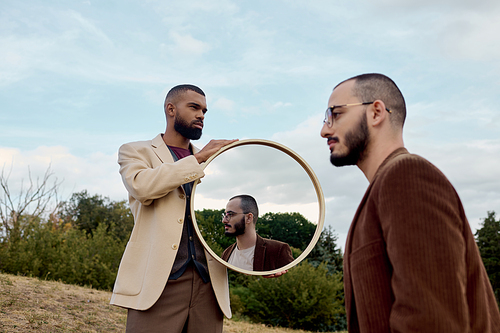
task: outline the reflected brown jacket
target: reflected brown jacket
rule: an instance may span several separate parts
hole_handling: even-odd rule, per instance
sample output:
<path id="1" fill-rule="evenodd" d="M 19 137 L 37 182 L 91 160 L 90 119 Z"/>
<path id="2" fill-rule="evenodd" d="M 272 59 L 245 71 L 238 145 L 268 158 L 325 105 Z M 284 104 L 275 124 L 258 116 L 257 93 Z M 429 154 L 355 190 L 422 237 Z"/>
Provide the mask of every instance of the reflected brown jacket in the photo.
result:
<path id="1" fill-rule="evenodd" d="M 257 235 L 256 245 L 254 255 L 253 271 L 269 271 L 283 267 L 294 260 L 290 246 L 286 243 L 275 240 L 267 239 Z M 236 246 L 236 242 L 223 251 L 222 260 L 228 261 L 231 254 Z"/>

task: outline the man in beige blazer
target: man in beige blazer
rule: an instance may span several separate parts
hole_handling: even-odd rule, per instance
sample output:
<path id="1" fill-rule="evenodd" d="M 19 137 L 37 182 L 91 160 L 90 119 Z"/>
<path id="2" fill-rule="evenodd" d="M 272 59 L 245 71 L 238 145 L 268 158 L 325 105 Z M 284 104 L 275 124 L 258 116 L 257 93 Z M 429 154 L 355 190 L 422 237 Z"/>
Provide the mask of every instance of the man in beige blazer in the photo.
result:
<path id="1" fill-rule="evenodd" d="M 344 81 L 336 87 L 330 97 L 321 136 L 326 138 L 331 152 L 330 161 L 336 166 L 357 165 L 370 183 L 352 222 L 347 239 L 344 257 L 345 302 L 349 332 L 462 332 L 483 333 L 500 332 L 500 313 L 487 275 L 460 200 L 452 185 L 438 169 L 422 157 L 411 154 L 404 148 L 402 133 L 406 112 L 405 101 L 399 89 L 391 79 L 381 74 L 365 74 Z"/>
<path id="2" fill-rule="evenodd" d="M 192 182 L 205 176 L 201 164 L 222 147 L 236 140 L 212 140 L 200 151 L 189 142 L 201 138 L 207 106 L 204 92 L 200 88 L 190 85 L 180 85 L 171 89 L 167 95 L 164 106 L 167 122 L 166 132 L 151 140 L 124 144 L 119 151 L 118 161 L 123 182 L 129 194 L 129 201 L 135 224 L 121 262 L 110 303 L 128 309 L 127 332 L 222 332 L 222 313 L 230 319 L 229 293 L 226 269 L 206 253 L 193 230 L 189 206 Z"/>

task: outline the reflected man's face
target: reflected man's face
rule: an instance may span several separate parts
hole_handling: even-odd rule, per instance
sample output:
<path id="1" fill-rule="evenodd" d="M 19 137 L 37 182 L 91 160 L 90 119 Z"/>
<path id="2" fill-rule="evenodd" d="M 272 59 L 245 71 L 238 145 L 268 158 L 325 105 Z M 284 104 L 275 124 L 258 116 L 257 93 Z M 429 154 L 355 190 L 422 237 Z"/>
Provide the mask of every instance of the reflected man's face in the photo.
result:
<path id="1" fill-rule="evenodd" d="M 244 234 L 246 226 L 245 223 L 245 215 L 240 207 L 240 203 L 241 199 L 237 198 L 237 199 L 230 200 L 226 206 L 225 215 L 222 221 L 225 227 L 225 235 L 235 237 Z"/>

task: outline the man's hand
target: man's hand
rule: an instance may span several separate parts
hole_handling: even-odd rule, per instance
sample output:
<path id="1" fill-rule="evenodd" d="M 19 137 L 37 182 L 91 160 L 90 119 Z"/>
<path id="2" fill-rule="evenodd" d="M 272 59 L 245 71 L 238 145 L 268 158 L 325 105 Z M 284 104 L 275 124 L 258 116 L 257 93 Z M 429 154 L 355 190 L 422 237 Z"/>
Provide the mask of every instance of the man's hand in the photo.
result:
<path id="1" fill-rule="evenodd" d="M 198 163 L 202 163 L 206 161 L 207 160 L 220 149 L 225 146 L 234 142 L 238 141 L 238 139 L 233 139 L 235 140 L 212 140 L 202 149 L 197 153 L 195 154 L 194 155 L 198 162 Z"/>
<path id="2" fill-rule="evenodd" d="M 266 278 L 275 278 L 280 276 L 288 272 L 288 270 L 284 270 L 286 271 L 278 272 L 277 273 L 270 275 L 266 275 L 262 277 Z"/>

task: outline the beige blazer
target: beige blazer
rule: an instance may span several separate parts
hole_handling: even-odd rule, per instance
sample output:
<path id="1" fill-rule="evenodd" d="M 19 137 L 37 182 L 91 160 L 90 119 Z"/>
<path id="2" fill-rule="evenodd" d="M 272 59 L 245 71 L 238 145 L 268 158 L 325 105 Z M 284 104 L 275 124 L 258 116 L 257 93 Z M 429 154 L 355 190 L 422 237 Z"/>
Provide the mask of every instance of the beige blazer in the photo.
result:
<path id="1" fill-rule="evenodd" d="M 123 182 L 129 194 L 129 201 L 135 224 L 120 264 L 110 303 L 122 307 L 143 310 L 150 308 L 160 296 L 168 280 L 181 239 L 186 203 L 186 196 L 181 185 L 203 177 L 203 169 L 194 156 L 189 156 L 174 163 L 170 152 L 160 134 L 152 140 L 128 143 L 120 147 L 118 161 Z M 226 317 L 231 318 L 227 269 L 213 258 L 205 251 L 212 286 L 221 309 Z M 193 146 L 193 152 L 200 151 Z"/>

